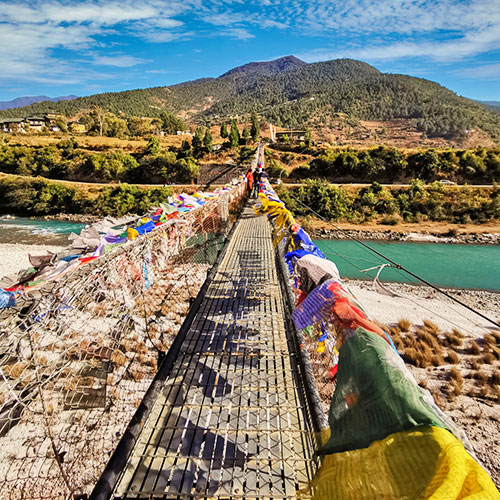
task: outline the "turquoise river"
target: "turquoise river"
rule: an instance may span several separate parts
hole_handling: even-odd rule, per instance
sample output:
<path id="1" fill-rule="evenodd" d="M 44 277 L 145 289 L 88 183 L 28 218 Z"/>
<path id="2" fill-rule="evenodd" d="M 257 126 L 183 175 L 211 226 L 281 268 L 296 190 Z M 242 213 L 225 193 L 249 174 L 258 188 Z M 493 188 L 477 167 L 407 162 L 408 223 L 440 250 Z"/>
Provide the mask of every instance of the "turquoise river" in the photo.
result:
<path id="1" fill-rule="evenodd" d="M 366 244 L 430 282 L 441 287 L 481 289 L 496 291 L 500 291 L 500 245 L 474 245 L 367 241 Z M 55 220 L 45 220 L 41 218 L 0 217 L 0 243 L 19 243 L 37 245 L 66 245 L 69 232 L 79 233 L 84 224 Z M 369 279 L 375 277 L 376 271 L 365 273 L 359 271 L 381 264 L 384 260 L 354 241 L 336 240 L 314 240 L 328 258 L 336 263 L 343 277 Z M 383 269 L 381 276 L 381 280 L 415 283 L 416 281 L 405 273 L 394 269 Z"/>
<path id="2" fill-rule="evenodd" d="M 443 287 L 452 288 L 464 288 L 500 291 L 500 245 L 478 245 L 365 241 L 364 243 L 433 284 Z M 377 270 L 364 273 L 360 271 L 387 262 L 355 241 L 335 240 L 315 240 L 315 242 L 327 258 L 335 262 L 342 276 L 350 278 L 367 279 L 376 275 Z M 392 281 L 412 283 L 419 282 L 400 270 L 385 268 L 380 275 L 381 281 Z"/>

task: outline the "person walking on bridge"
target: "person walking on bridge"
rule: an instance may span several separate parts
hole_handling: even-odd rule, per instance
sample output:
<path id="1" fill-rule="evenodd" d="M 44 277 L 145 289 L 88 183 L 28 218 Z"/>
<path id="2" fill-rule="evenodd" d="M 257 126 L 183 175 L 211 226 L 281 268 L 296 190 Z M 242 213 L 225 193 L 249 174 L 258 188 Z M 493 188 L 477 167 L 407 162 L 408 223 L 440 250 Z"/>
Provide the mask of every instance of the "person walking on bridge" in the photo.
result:
<path id="1" fill-rule="evenodd" d="M 251 196 L 253 188 L 254 181 L 252 169 L 250 167 L 247 172 L 245 177 L 246 177 L 248 184 L 249 192 Z"/>
<path id="2" fill-rule="evenodd" d="M 260 189 L 260 182 L 262 177 L 262 173 L 263 171 L 260 162 L 258 167 L 255 171 L 253 176 L 254 178 L 254 186 L 253 190 L 252 197 L 257 197 L 258 194 Z"/>

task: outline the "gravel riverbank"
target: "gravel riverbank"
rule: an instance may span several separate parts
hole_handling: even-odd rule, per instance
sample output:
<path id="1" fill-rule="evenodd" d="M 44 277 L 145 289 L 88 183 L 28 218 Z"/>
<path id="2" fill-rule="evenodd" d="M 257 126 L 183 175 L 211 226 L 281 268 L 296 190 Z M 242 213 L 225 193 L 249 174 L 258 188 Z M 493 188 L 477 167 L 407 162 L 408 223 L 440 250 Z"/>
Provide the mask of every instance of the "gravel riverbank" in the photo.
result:
<path id="1" fill-rule="evenodd" d="M 388 230 L 380 231 L 355 230 L 347 229 L 341 230 L 322 228 L 314 229 L 310 232 L 313 239 L 338 239 L 343 240 L 352 239 L 390 241 L 423 242 L 446 243 L 475 244 L 500 244 L 500 232 L 496 233 L 483 233 L 453 234 L 453 232 L 443 233 L 400 232 Z"/>

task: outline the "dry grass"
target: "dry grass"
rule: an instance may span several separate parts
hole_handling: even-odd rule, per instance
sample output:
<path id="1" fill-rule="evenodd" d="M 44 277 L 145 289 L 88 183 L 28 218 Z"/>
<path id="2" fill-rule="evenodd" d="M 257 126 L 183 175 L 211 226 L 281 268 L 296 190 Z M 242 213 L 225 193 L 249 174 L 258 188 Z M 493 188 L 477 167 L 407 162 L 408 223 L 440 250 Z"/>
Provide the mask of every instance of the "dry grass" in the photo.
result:
<path id="1" fill-rule="evenodd" d="M 452 367 L 449 374 L 450 378 L 451 387 L 451 391 L 449 391 L 450 396 L 453 398 L 461 394 L 464 386 L 464 380 L 459 369 L 455 367 Z"/>
<path id="2" fill-rule="evenodd" d="M 483 337 L 485 344 L 493 344 L 493 346 L 496 342 L 496 340 L 494 336 L 490 334 L 485 334 Z"/>
<path id="3" fill-rule="evenodd" d="M 483 356 L 483 358 L 482 358 L 485 364 L 493 364 L 496 359 L 496 357 L 490 352 L 486 352 Z"/>
<path id="4" fill-rule="evenodd" d="M 496 371 L 489 377 L 488 384 L 491 386 L 489 387 L 500 386 L 500 373 L 497 371 Z"/>
<path id="5" fill-rule="evenodd" d="M 473 370 L 479 370 L 481 364 L 478 359 L 473 359 L 471 363 L 471 366 Z"/>
<path id="6" fill-rule="evenodd" d="M 74 138 L 80 148 L 96 150 L 94 149 L 120 148 L 129 151 L 136 151 L 146 147 L 149 137 L 143 138 L 132 138 L 122 139 L 109 137 L 91 136 L 73 136 L 65 134 L 59 134 L 50 136 L 38 135 L 19 135 L 11 137 L 10 145 L 39 146 L 47 146 L 70 138 Z M 176 135 L 170 136 L 158 137 L 162 146 L 165 147 L 172 146 L 179 147 L 185 137 Z"/>
<path id="7" fill-rule="evenodd" d="M 440 390 L 436 388 L 434 388 L 434 389 L 430 391 L 437 406 L 442 410 L 444 410 L 446 405 L 442 394 Z"/>
<path id="8" fill-rule="evenodd" d="M 420 379 L 418 383 L 420 387 L 424 388 L 425 390 L 428 386 L 428 383 L 426 379 Z"/>
<path id="9" fill-rule="evenodd" d="M 497 360 L 500 360 L 500 349 L 494 345 L 489 343 L 485 343 L 484 348 L 485 349 L 483 349 L 485 353 L 489 353 L 493 355 Z"/>
<path id="10" fill-rule="evenodd" d="M 436 324 L 429 320 L 424 320 L 423 322 L 424 326 L 429 332 L 437 334 L 440 330 L 439 328 Z"/>
<path id="11" fill-rule="evenodd" d="M 449 363 L 454 364 L 458 364 L 460 361 L 460 356 L 453 350 L 449 350 L 447 354 L 446 359 Z"/>
<path id="12" fill-rule="evenodd" d="M 411 326 L 408 320 L 403 319 L 398 322 L 398 327 L 385 327 L 391 334 L 394 342 L 397 348 L 402 354 L 405 361 L 419 368 L 425 368 L 433 366 L 442 366 L 445 362 L 444 357 L 446 354 L 438 336 L 439 332 L 439 327 L 432 322 L 427 320 L 423 321 L 423 326 L 417 328 L 413 331 L 410 330 L 406 331 Z M 455 360 L 458 355 L 452 353 L 452 359 Z"/>
<path id="13" fill-rule="evenodd" d="M 409 320 L 405 318 L 403 318 L 398 321 L 398 323 L 399 329 L 403 332 L 409 332 L 410 328 L 411 328 L 411 324 Z"/>
<path id="14" fill-rule="evenodd" d="M 488 380 L 488 375 L 485 373 L 481 371 L 476 371 L 473 375 L 473 377 L 476 381 L 477 385 L 478 385 L 482 386 L 486 384 Z"/>
<path id="15" fill-rule="evenodd" d="M 472 340 L 469 349 L 469 353 L 472 354 L 477 355 L 481 353 L 481 349 L 475 340 Z"/>
<path id="16" fill-rule="evenodd" d="M 430 360 L 430 364 L 435 367 L 440 366 L 441 366 L 446 363 L 445 362 L 444 358 L 440 354 L 438 355 L 433 355 Z"/>
<path id="17" fill-rule="evenodd" d="M 451 346 L 457 348 L 462 346 L 463 342 L 462 337 L 458 336 L 455 332 L 451 333 L 452 332 L 446 332 L 444 335 L 444 342 L 447 346 Z"/>
<path id="18" fill-rule="evenodd" d="M 123 366 L 127 363 L 127 359 L 125 355 L 118 349 L 115 349 L 112 354 L 111 356 L 111 360 L 115 365 L 116 366 Z"/>

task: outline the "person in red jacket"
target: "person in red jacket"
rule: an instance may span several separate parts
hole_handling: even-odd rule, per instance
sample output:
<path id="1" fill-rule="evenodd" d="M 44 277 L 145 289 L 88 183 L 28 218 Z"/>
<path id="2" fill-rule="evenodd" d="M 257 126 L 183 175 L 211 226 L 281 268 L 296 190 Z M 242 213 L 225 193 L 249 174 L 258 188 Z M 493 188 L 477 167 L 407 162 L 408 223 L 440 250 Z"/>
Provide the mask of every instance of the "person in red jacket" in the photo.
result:
<path id="1" fill-rule="evenodd" d="M 253 183 L 254 179 L 253 178 L 253 174 L 252 169 L 249 169 L 246 174 L 246 178 L 248 182 L 248 186 L 250 193 L 252 193 L 253 187 Z"/>

